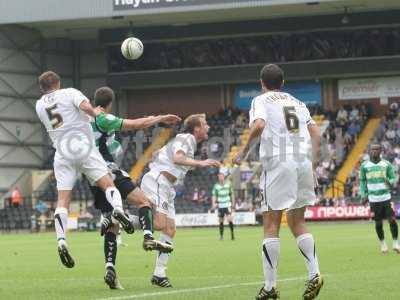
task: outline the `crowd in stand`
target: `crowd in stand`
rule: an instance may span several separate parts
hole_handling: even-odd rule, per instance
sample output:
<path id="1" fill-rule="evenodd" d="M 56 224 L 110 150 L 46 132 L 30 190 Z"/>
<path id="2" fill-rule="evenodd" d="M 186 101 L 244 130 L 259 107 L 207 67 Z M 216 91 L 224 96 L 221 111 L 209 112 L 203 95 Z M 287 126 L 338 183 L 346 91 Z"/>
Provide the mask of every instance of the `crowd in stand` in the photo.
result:
<path id="1" fill-rule="evenodd" d="M 343 106 L 338 110 L 336 114 L 331 115 L 327 115 L 330 120 L 329 125 L 322 135 L 322 155 L 321 160 L 316 169 L 316 171 L 320 186 L 319 195 L 323 196 L 334 179 L 338 169 L 342 164 L 357 140 L 358 136 L 360 133 L 368 118 L 369 113 L 366 105 L 347 107 Z M 331 199 L 336 197 L 333 194 L 332 197 L 327 198 L 321 197 L 320 204 L 323 205 L 334 205 L 336 201 Z"/>
<path id="2" fill-rule="evenodd" d="M 275 62 L 283 62 L 362 57 L 387 56 L 400 54 L 400 28 L 382 28 L 376 29 L 342 30 L 304 33 L 289 33 L 270 35 L 218 38 L 202 40 L 150 43 L 145 45 L 146 49 L 141 59 L 136 61 L 129 61 L 123 58 L 119 46 L 112 46 L 108 47 L 109 67 L 110 72 L 119 72 L 145 70 L 192 68 L 216 66 L 262 63 L 266 61 Z"/>

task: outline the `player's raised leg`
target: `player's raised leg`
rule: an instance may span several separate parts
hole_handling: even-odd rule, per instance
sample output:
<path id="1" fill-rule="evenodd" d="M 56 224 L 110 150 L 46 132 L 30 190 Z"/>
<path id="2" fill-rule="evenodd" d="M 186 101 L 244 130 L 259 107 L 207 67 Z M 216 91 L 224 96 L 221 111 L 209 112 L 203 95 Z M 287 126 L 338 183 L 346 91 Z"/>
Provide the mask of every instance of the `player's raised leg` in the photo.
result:
<path id="1" fill-rule="evenodd" d="M 164 253 L 159 251 L 156 258 L 156 263 L 154 272 L 151 280 L 151 284 L 166 288 L 173 287 L 166 273 L 168 261 L 169 261 L 170 255 L 169 253 Z M 173 239 L 176 233 L 175 220 L 169 217 L 165 214 L 157 212 L 155 216 L 155 220 L 156 228 L 162 231 L 160 238 L 160 242 L 164 243 L 172 247 L 173 243 Z"/>
<path id="2" fill-rule="evenodd" d="M 117 236 L 119 229 L 119 223 L 113 223 L 106 232 L 104 236 L 104 244 L 105 266 L 106 270 L 104 278 L 105 282 L 109 287 L 111 289 L 123 289 L 123 288 L 119 281 L 117 277 L 116 270 L 115 266 L 118 246 L 117 245 Z"/>
<path id="3" fill-rule="evenodd" d="M 58 245 L 58 251 L 61 261 L 63 265 L 69 268 L 74 267 L 75 263 L 71 255 L 70 254 L 66 240 L 66 234 L 68 219 L 68 211 L 70 200 L 71 194 L 71 190 L 58 190 L 58 202 L 57 207 L 55 211 L 54 217 L 55 221 L 55 227 Z"/>
<path id="4" fill-rule="evenodd" d="M 122 200 L 121 195 L 119 191 L 115 186 L 111 176 L 107 174 L 96 181 L 96 185 L 103 190 L 108 201 L 113 208 L 113 212 L 112 214 L 115 219 L 119 222 L 127 233 L 133 233 L 134 229 L 133 225 L 128 216 L 124 213 L 122 205 Z"/>
<path id="5" fill-rule="evenodd" d="M 63 265 L 69 268 L 74 267 L 75 263 L 71 255 L 67 242 L 66 234 L 68 222 L 68 212 L 71 199 L 71 193 L 76 179 L 77 173 L 72 162 L 63 158 L 56 154 L 54 161 L 54 174 L 57 182 L 58 198 L 57 207 L 54 216 L 55 228 L 57 239 L 59 256 Z"/>
<path id="6" fill-rule="evenodd" d="M 315 243 L 313 236 L 308 230 L 305 223 L 304 215 L 305 211 L 305 207 L 300 208 L 292 209 L 287 212 L 287 218 L 288 224 L 295 238 L 299 249 L 301 253 L 304 258 L 308 271 L 308 280 L 305 292 L 304 291 L 303 298 L 304 300 L 308 300 L 316 298 L 318 296 L 319 292 L 323 285 L 323 280 L 320 274 L 320 272 Z"/>
<path id="7" fill-rule="evenodd" d="M 161 252 L 168 253 L 173 251 L 173 248 L 170 243 L 166 243 L 160 240 L 154 239 L 153 234 L 154 230 L 153 217 L 153 210 L 150 201 L 139 187 L 137 187 L 129 193 L 127 197 L 128 202 L 134 205 L 139 208 L 139 222 L 144 235 L 143 246 L 144 250 L 148 251 L 157 250 Z"/>

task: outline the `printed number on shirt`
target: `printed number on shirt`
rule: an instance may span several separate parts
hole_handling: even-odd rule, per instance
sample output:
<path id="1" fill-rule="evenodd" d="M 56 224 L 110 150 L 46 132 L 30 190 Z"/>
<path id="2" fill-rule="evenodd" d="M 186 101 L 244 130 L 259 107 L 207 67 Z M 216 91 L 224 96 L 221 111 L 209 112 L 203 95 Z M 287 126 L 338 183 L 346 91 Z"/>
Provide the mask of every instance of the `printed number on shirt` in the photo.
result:
<path id="1" fill-rule="evenodd" d="M 51 122 L 53 129 L 56 129 L 62 126 L 63 124 L 63 119 L 61 115 L 55 111 L 57 108 L 57 104 L 55 104 L 51 106 L 46 108 L 46 110 L 48 117 Z"/>
<path id="2" fill-rule="evenodd" d="M 283 106 L 284 115 L 286 126 L 289 132 L 294 133 L 294 132 L 298 132 L 299 128 L 299 120 L 294 106 L 285 106 L 284 108 Z"/>

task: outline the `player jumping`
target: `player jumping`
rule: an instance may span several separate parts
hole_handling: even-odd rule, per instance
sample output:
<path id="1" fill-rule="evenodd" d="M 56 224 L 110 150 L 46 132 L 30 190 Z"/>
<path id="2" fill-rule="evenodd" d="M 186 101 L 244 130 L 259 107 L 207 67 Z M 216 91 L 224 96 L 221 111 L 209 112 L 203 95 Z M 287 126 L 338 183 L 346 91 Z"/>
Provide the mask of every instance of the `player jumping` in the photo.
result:
<path id="1" fill-rule="evenodd" d="M 376 143 L 371 145 L 370 152 L 370 160 L 363 162 L 360 168 L 359 178 L 360 182 L 360 194 L 362 198 L 369 201 L 370 207 L 374 215 L 375 228 L 380 244 L 382 253 L 385 254 L 388 252 L 388 247 L 385 241 L 383 226 L 383 219 L 387 219 L 389 223 L 391 233 L 393 240 L 393 249 L 396 253 L 400 253 L 400 249 L 398 241 L 398 227 L 394 211 L 391 205 L 391 195 L 390 191 L 397 182 L 397 178 L 394 172 L 394 168 L 390 162 L 381 158 L 381 145 Z"/>
<path id="2" fill-rule="evenodd" d="M 304 300 L 314 299 L 318 294 L 323 284 L 323 280 L 320 274 L 314 239 L 306 227 L 304 216 L 306 206 L 313 204 L 316 198 L 314 190 L 313 163 L 309 157 L 311 152 L 311 141 L 314 162 L 318 161 L 320 149 L 320 133 L 305 104 L 295 98 L 291 95 L 280 91 L 284 83 L 282 70 L 276 65 L 270 64 L 263 67 L 261 74 L 261 86 L 264 93 L 252 100 L 250 112 L 250 137 L 244 148 L 240 151 L 235 159 L 235 163 L 240 163 L 248 154 L 251 144 L 261 136 L 261 141 L 259 153 L 263 171 L 260 181 L 260 187 L 263 201 L 262 208 L 263 212 L 264 238 L 262 249 L 263 264 L 265 284 L 260 290 L 255 299 L 262 300 L 279 298 L 279 293 L 276 286 L 278 261 L 280 253 L 280 246 L 279 231 L 283 211 L 287 209 L 287 219 L 289 227 L 297 242 L 300 252 L 304 257 L 308 269 L 309 277 L 303 296 Z"/>
<path id="3" fill-rule="evenodd" d="M 225 175 L 224 170 L 221 169 L 218 174 L 218 182 L 214 186 L 212 192 L 212 210 L 215 210 L 218 206 L 219 228 L 220 236 L 220 240 L 223 240 L 224 227 L 224 223 L 225 215 L 228 221 L 231 233 L 231 240 L 234 240 L 234 229 L 232 212 L 234 205 L 234 194 L 232 185 L 230 181 L 225 181 Z"/>
<path id="4" fill-rule="evenodd" d="M 156 156 L 155 160 L 150 164 L 150 171 L 143 176 L 141 188 L 156 208 L 154 221 L 156 230 L 161 230 L 160 241 L 171 245 L 176 232 L 175 221 L 175 210 L 174 203 L 175 193 L 174 186 L 178 181 L 182 181 L 190 168 L 220 167 L 220 162 L 211 159 L 203 160 L 195 160 L 194 155 L 198 143 L 208 139 L 208 135 L 209 127 L 203 114 L 188 116 L 184 122 L 184 134 L 179 134 L 160 150 Z M 150 283 L 163 287 L 172 287 L 171 283 L 166 275 L 166 269 L 169 258 L 169 254 L 160 252 L 157 256 L 155 270 Z"/>
<path id="5" fill-rule="evenodd" d="M 79 172 L 85 174 L 90 181 L 104 191 L 106 199 L 112 209 L 112 216 L 119 221 L 126 231 L 130 231 L 133 225 L 123 211 L 121 195 L 114 185 L 113 181 L 108 171 L 107 166 L 94 144 L 94 137 L 92 133 L 88 116 L 95 117 L 101 112 L 92 107 L 88 99 L 79 91 L 73 88 L 61 89 L 60 77 L 52 71 L 47 71 L 39 76 L 39 86 L 43 96 L 36 102 L 36 111 L 39 118 L 45 127 L 56 150 L 54 158 L 54 172 L 57 183 L 58 201 L 54 216 L 59 255 L 62 263 L 68 268 L 72 268 L 75 263 L 70 254 L 66 241 L 66 233 L 68 217 L 68 211 L 71 198 L 71 193 Z"/>
<path id="6" fill-rule="evenodd" d="M 153 212 L 149 200 L 143 193 L 140 188 L 136 185 L 125 171 L 119 168 L 114 159 L 122 152 L 122 147 L 115 137 L 116 132 L 132 130 L 144 129 L 159 123 L 174 124 L 182 120 L 178 116 L 170 115 L 153 116 L 136 119 L 125 119 L 119 118 L 111 114 L 113 101 L 115 100 L 115 95 L 112 89 L 108 87 L 102 87 L 96 90 L 94 97 L 95 106 L 99 107 L 104 111 L 97 116 L 92 123 L 92 128 L 94 132 L 96 143 L 100 153 L 105 160 L 109 169 L 112 174 L 115 185 L 120 192 L 122 197 L 139 209 L 139 222 L 144 235 L 143 247 L 146 251 L 151 250 L 158 250 L 164 253 L 170 253 L 173 249 L 171 245 L 155 240 L 153 236 Z M 112 208 L 106 200 L 104 192 L 96 186 L 90 186 L 95 198 L 95 207 L 101 210 L 103 217 L 101 232 L 104 237 L 104 250 L 106 266 L 106 273 L 104 279 L 111 289 L 122 288 L 116 276 L 115 263 L 117 252 L 117 243 L 116 239 L 119 229 L 119 224 L 113 220 L 111 216 Z"/>

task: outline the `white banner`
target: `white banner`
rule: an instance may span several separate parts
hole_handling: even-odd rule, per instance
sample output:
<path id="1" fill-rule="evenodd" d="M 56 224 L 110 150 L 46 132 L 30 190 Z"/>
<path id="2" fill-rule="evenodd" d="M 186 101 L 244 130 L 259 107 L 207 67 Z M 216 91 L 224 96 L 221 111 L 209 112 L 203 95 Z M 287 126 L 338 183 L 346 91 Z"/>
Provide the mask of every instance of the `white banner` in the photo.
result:
<path id="1" fill-rule="evenodd" d="M 400 97 L 400 77 L 383 77 L 379 78 L 349 79 L 343 80 L 339 80 L 338 85 L 338 94 L 340 100 L 363 99 L 367 99 L 387 97 Z"/>
<path id="2" fill-rule="evenodd" d="M 210 214 L 206 213 L 200 213 L 198 214 L 177 214 L 175 217 L 176 226 L 179 227 L 207 226 L 215 226 L 219 225 L 217 213 Z M 233 223 L 236 225 L 252 225 L 256 224 L 255 213 L 253 212 L 233 212 L 234 219 Z"/>
<path id="3" fill-rule="evenodd" d="M 67 225 L 67 229 L 70 230 L 74 230 L 78 229 L 78 218 L 76 217 L 68 217 Z"/>

